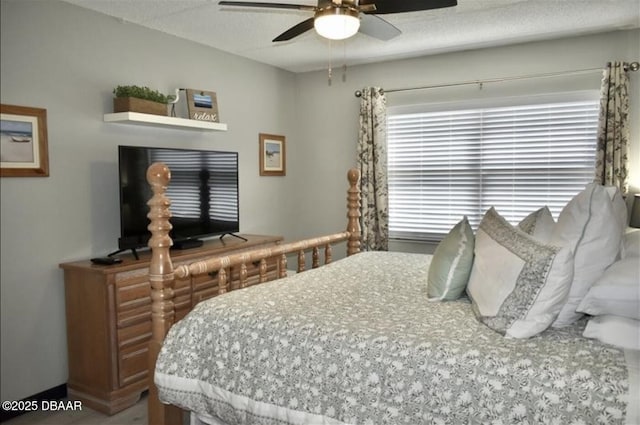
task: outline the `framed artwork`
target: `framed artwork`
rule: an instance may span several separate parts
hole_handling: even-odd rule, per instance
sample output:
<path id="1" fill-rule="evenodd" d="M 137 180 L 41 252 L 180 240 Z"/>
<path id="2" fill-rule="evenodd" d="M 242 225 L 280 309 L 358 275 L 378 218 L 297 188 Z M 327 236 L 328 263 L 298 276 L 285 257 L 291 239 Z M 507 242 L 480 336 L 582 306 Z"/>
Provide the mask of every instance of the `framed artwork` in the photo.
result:
<path id="1" fill-rule="evenodd" d="M 286 160 L 285 137 L 283 136 L 260 133 L 259 135 L 260 159 L 260 176 L 286 176 Z"/>
<path id="2" fill-rule="evenodd" d="M 46 109 L 0 104 L 0 177 L 49 177 L 49 170 Z"/>
<path id="3" fill-rule="evenodd" d="M 219 122 L 217 97 L 215 92 L 192 89 L 186 89 L 187 97 L 187 105 L 189 118 L 193 120 L 215 122 Z"/>

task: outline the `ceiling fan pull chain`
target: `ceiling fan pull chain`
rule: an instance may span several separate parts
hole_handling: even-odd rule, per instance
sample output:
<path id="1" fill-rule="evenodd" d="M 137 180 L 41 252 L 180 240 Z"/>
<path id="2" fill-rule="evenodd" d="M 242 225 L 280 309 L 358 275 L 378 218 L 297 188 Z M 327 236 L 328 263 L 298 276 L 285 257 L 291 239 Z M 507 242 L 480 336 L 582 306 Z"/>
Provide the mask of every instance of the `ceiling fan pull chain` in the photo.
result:
<path id="1" fill-rule="evenodd" d="M 329 44 L 329 56 L 328 75 L 328 86 L 331 86 L 332 84 L 332 49 L 333 45 L 330 39 Z"/>
<path id="2" fill-rule="evenodd" d="M 343 67 L 342 82 L 345 83 L 347 79 L 347 67 L 346 60 L 347 62 L 346 55 L 346 51 L 347 47 L 346 46 L 346 42 L 343 41 Z"/>

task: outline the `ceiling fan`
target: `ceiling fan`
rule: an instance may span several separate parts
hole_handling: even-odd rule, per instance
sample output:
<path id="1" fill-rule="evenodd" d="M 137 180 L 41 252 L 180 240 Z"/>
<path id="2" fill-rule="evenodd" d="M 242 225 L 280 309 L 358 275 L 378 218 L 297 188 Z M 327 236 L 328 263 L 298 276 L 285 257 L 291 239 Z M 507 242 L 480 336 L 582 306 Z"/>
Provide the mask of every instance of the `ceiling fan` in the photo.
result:
<path id="1" fill-rule="evenodd" d="M 390 23 L 377 15 L 419 11 L 456 6 L 458 0 L 318 0 L 317 6 L 279 3 L 232 1 L 219 1 L 218 5 L 260 8 L 267 8 L 300 10 L 313 12 L 314 16 L 290 28 L 275 38 L 272 42 L 277 42 L 290 40 L 314 28 L 321 36 L 334 40 L 346 39 L 354 35 L 359 31 L 367 35 L 383 40 L 388 40 L 400 34 L 400 30 Z"/>

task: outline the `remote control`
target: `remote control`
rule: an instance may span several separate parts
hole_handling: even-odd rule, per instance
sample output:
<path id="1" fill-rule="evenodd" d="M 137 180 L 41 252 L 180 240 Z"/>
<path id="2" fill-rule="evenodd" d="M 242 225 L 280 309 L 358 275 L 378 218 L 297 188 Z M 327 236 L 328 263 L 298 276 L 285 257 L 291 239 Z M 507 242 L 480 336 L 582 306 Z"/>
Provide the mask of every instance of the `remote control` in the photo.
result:
<path id="1" fill-rule="evenodd" d="M 102 265 L 109 265 L 118 264 L 122 262 L 122 259 L 117 257 L 98 257 L 96 258 L 92 258 L 91 261 L 92 263 Z"/>

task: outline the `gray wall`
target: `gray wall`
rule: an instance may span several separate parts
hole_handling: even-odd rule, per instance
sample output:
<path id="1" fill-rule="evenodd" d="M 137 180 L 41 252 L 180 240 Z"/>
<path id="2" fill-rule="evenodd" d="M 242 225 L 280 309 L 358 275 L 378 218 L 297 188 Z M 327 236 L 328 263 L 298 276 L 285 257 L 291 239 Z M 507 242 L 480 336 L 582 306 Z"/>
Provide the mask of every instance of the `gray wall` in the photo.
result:
<path id="1" fill-rule="evenodd" d="M 114 249 L 119 235 L 116 146 L 120 144 L 191 147 L 240 151 L 241 231 L 283 235 L 289 239 L 316 235 L 345 228 L 345 211 L 346 169 L 355 165 L 359 102 L 352 93 L 365 86 L 376 85 L 389 89 L 459 81 L 600 67 L 608 60 L 638 60 L 640 56 L 639 30 L 443 55 L 350 68 L 344 84 L 336 71 L 332 86 L 327 86 L 326 72 L 313 72 L 296 75 L 116 20 L 60 2 L 1 0 L 0 91 L 2 103 L 47 108 L 48 115 L 51 176 L 47 178 L 1 178 L 0 240 L 1 364 L 2 383 L 0 399 L 19 399 L 64 383 L 67 379 L 63 276 L 57 265 L 61 262 L 105 254 Z M 210 89 L 218 93 L 221 120 L 230 126 L 225 134 L 109 124 L 102 123 L 102 114 L 111 111 L 111 89 L 118 84 L 143 84 L 168 92 L 177 86 Z M 287 135 L 287 178 L 259 178 L 257 167 L 257 133 L 263 132 Z M 484 88 L 482 93 L 506 95 L 541 90 L 599 88 L 599 74 L 590 76 Z M 635 119 L 632 137 L 633 185 L 640 192 L 640 137 L 638 129 L 638 95 L 631 114 Z M 389 103 L 440 100 L 469 94 L 426 91 L 405 97 L 389 94 Z M 395 244 L 394 249 L 427 251 L 424 245 Z M 638 73 L 632 76 L 633 93 L 638 94 Z"/>
<path id="2" fill-rule="evenodd" d="M 238 151 L 240 157 L 241 231 L 247 233 L 286 234 L 288 194 L 290 179 L 258 176 L 258 132 L 285 134 L 290 145 L 296 145 L 292 116 L 296 108 L 295 78 L 291 73 L 136 26 L 122 23 L 112 18 L 57 1 L 1 1 L 1 103 L 47 108 L 50 178 L 1 178 L 1 229 L 1 352 L 2 400 L 19 399 L 67 382 L 63 272 L 57 267 L 60 262 L 104 255 L 116 249 L 119 234 L 117 148 L 119 144 L 215 149 Z M 112 89 L 119 84 L 147 85 L 167 93 L 180 86 L 217 91 L 221 121 L 228 123 L 228 132 L 206 132 L 103 123 L 103 113 L 112 111 Z"/>

